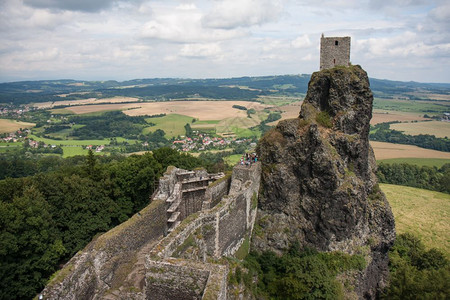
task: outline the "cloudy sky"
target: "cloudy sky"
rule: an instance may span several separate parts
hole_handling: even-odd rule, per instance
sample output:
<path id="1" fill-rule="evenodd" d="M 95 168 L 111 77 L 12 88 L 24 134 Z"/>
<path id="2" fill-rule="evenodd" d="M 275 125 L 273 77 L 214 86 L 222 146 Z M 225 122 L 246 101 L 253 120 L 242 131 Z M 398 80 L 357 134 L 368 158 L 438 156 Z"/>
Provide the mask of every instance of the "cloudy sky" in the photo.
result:
<path id="1" fill-rule="evenodd" d="M 371 77 L 405 81 L 438 82 L 450 82 L 450 1 L 446 0 L 202 0 L 195 1 L 175 0 L 0 0 L 0 82 L 36 79 L 127 80 L 137 78 L 171 77 L 206 78 L 312 73 L 319 68 L 319 44 L 321 32 L 328 36 L 352 36 L 351 62 L 362 66 Z"/>

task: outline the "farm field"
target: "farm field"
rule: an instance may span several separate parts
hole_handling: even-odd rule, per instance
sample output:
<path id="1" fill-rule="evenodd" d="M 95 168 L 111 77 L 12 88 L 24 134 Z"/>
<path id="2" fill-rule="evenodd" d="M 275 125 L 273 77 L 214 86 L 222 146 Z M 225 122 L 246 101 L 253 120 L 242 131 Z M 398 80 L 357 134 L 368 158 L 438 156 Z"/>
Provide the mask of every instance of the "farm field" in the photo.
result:
<path id="1" fill-rule="evenodd" d="M 394 111 L 386 110 L 374 109 L 372 114 L 372 118 L 370 122 L 371 125 L 375 125 L 379 123 L 388 122 L 398 121 L 402 122 L 419 121 L 430 120 L 428 119 L 423 117 L 423 113 L 412 112 Z"/>
<path id="2" fill-rule="evenodd" d="M 54 102 L 43 102 L 34 104 L 33 106 L 39 108 L 52 108 L 56 106 L 74 106 L 91 104 L 110 103 L 136 102 L 140 101 L 140 99 L 131 97 L 115 97 L 111 98 L 94 98 L 75 100 L 66 100 Z M 61 97 L 62 99 L 65 97 Z"/>
<path id="3" fill-rule="evenodd" d="M 47 144 L 53 145 L 72 146 L 79 146 L 96 145 L 94 146 L 101 145 L 105 145 L 110 143 L 110 139 L 96 140 L 56 140 L 39 137 L 38 137 L 34 135 L 29 135 L 29 137 L 36 141 L 42 141 Z M 135 142 L 135 140 L 128 140 L 124 138 L 118 137 L 117 138 L 116 137 L 117 141 L 119 143 L 126 141 L 131 144 Z"/>
<path id="4" fill-rule="evenodd" d="M 118 110 L 123 110 L 140 108 L 142 104 L 138 103 L 125 103 L 123 104 L 110 104 L 88 105 L 84 105 L 68 107 L 64 108 L 64 111 L 70 111 L 71 113 L 78 114 L 86 114 L 102 112 Z"/>
<path id="5" fill-rule="evenodd" d="M 164 114 L 180 114 L 189 116 L 193 118 L 197 118 L 201 121 L 208 120 L 221 120 L 225 118 L 233 117 L 237 116 L 246 117 L 247 115 L 245 111 L 236 109 L 231 106 L 236 105 L 246 106 L 248 109 L 253 108 L 258 111 L 264 109 L 267 105 L 255 102 L 243 101 L 172 101 L 168 102 L 143 102 L 137 103 L 115 104 L 91 105 L 67 107 L 66 110 L 69 110 L 76 114 L 81 114 L 111 110 L 125 110 L 125 114 L 132 116 Z"/>
<path id="6" fill-rule="evenodd" d="M 383 142 L 369 141 L 374 151 L 376 159 L 379 160 L 398 158 L 435 158 L 450 159 L 450 152 L 444 152 L 428 149 L 426 149 L 411 145 L 396 144 Z"/>
<path id="7" fill-rule="evenodd" d="M 233 108 L 232 105 L 237 105 L 244 106 L 249 109 L 253 108 L 257 111 L 264 109 L 267 106 L 260 103 L 244 101 L 174 101 L 170 102 L 164 102 L 142 103 L 138 105 L 142 106 L 138 109 L 127 110 L 125 113 L 130 116 L 147 115 L 152 115 L 164 113 L 169 114 L 180 114 L 199 119 L 200 121 L 211 120 L 221 120 L 233 117 L 247 117 L 247 113 L 245 111 Z"/>
<path id="8" fill-rule="evenodd" d="M 428 115 L 439 114 L 446 112 L 450 109 L 450 101 L 429 101 L 409 100 L 385 99 L 375 98 L 373 104 L 373 108 L 376 109 L 391 111 L 412 112 L 422 114 L 427 113 Z"/>
<path id="9" fill-rule="evenodd" d="M 406 134 L 412 135 L 427 134 L 434 135 L 442 138 L 446 137 L 450 137 L 450 122 L 434 121 L 429 121 L 425 122 L 403 123 L 391 124 L 389 128 L 401 131 Z"/>
<path id="10" fill-rule="evenodd" d="M 281 111 L 281 116 L 283 117 L 279 120 L 272 122 L 266 124 L 270 126 L 275 126 L 280 120 L 296 118 L 298 117 L 300 112 L 303 101 L 299 101 L 299 102 L 290 103 L 290 104 L 277 107 L 273 109 L 270 110 L 273 111 Z"/>
<path id="11" fill-rule="evenodd" d="M 184 126 L 188 123 L 192 125 L 191 123 L 193 118 L 185 115 L 175 114 L 169 114 L 162 117 L 149 118 L 145 121 L 157 124 L 154 126 L 144 128 L 143 133 L 153 132 L 158 129 L 162 129 L 166 133 L 166 137 L 170 138 L 180 136 L 185 136 L 185 130 Z"/>
<path id="12" fill-rule="evenodd" d="M 8 119 L 0 119 L 0 133 L 7 133 L 14 132 L 22 128 L 22 129 L 34 127 L 35 125 L 36 124 L 32 123 L 16 121 Z"/>
<path id="13" fill-rule="evenodd" d="M 403 233 L 408 232 L 420 237 L 426 246 L 430 248 L 436 248 L 442 251 L 450 258 L 450 237 L 448 233 L 450 232 L 450 195 L 443 193 L 421 189 L 387 184 L 380 184 L 381 189 L 385 193 L 393 212 L 396 224 L 396 229 L 397 233 Z"/>
<path id="14" fill-rule="evenodd" d="M 428 158 L 391 158 L 393 159 L 388 159 L 378 160 L 377 163 L 389 163 L 391 164 L 396 163 L 398 164 L 405 163 L 413 165 L 421 166 L 436 167 L 440 168 L 441 167 L 445 164 L 450 163 L 450 159 Z"/>

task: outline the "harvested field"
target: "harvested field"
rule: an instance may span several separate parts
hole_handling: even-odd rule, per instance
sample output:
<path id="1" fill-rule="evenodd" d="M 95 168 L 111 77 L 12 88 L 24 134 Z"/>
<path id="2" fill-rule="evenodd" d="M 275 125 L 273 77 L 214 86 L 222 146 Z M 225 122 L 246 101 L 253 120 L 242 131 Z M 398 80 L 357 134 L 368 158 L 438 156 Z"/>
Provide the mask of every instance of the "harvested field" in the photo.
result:
<path id="1" fill-rule="evenodd" d="M 423 114 L 407 112 L 393 111 L 374 109 L 373 111 L 372 118 L 370 122 L 371 126 L 379 123 L 397 121 L 404 122 L 415 121 L 419 121 L 430 120 L 423 117 Z"/>
<path id="2" fill-rule="evenodd" d="M 398 130 L 410 135 L 428 134 L 443 138 L 446 137 L 450 137 L 450 122 L 434 121 L 429 121 L 425 122 L 403 123 L 391 124 L 390 127 L 392 129 Z"/>
<path id="3" fill-rule="evenodd" d="M 54 102 L 47 102 L 35 103 L 34 106 L 40 108 L 52 108 L 55 106 L 74 106 L 90 104 L 113 103 L 133 102 L 137 102 L 141 99 L 129 97 L 114 97 L 112 98 L 93 98 L 78 100 L 66 100 Z"/>
<path id="4" fill-rule="evenodd" d="M 68 110 L 76 114 L 83 114 L 99 112 L 105 111 L 122 110 L 140 108 L 141 104 L 135 103 L 128 103 L 124 104 L 110 104 L 88 105 L 76 106 L 70 107 L 66 107 L 65 110 Z"/>
<path id="5" fill-rule="evenodd" d="M 382 142 L 371 141 L 370 143 L 374 150 L 376 159 L 379 160 L 397 158 L 439 158 L 450 159 L 450 152 L 444 152 L 428 149 L 421 148 L 416 146 L 410 145 L 397 144 Z"/>
<path id="6" fill-rule="evenodd" d="M 258 102 L 238 101 L 172 101 L 170 102 L 163 102 L 141 103 L 139 104 L 140 108 L 126 111 L 125 113 L 130 116 L 147 115 L 152 115 L 164 113 L 169 114 L 180 114 L 185 115 L 202 120 L 221 120 L 233 117 L 246 117 L 247 115 L 246 111 L 233 108 L 232 105 L 239 105 L 247 107 L 248 109 L 253 108 L 258 111 L 263 109 L 267 106 Z"/>
<path id="7" fill-rule="evenodd" d="M 179 114 L 188 116 L 202 120 L 220 120 L 232 117 L 246 117 L 247 115 L 245 111 L 236 109 L 231 106 L 236 105 L 240 105 L 249 108 L 253 108 L 258 111 L 263 109 L 267 106 L 256 102 L 240 101 L 172 101 L 168 102 L 149 102 L 118 104 L 111 104 L 80 106 L 68 107 L 67 109 L 77 114 L 81 114 L 101 111 L 114 110 L 128 110 L 124 112 L 130 116 L 153 115 L 165 113 L 166 114 Z"/>
<path id="8" fill-rule="evenodd" d="M 442 251 L 450 258 L 450 241 L 449 237 L 450 225 L 448 221 L 450 218 L 450 195 L 444 193 L 409 187 L 387 184 L 380 184 L 380 187 L 385 194 L 391 206 L 394 215 L 397 233 L 404 233 L 409 232 L 419 237 L 428 248 L 436 248 Z"/>
<path id="9" fill-rule="evenodd" d="M 21 122 L 8 119 L 0 119 L 0 133 L 9 133 L 14 132 L 20 129 L 20 128 L 24 129 L 25 128 L 30 128 L 35 126 L 35 124 L 33 123 Z"/>
<path id="10" fill-rule="evenodd" d="M 267 125 L 271 126 L 275 126 L 280 120 L 296 118 L 298 117 L 300 112 L 303 101 L 299 101 L 299 102 L 292 103 L 287 105 L 280 106 L 270 110 L 275 111 L 282 111 L 282 118 L 279 120 L 272 122 L 268 123 Z"/>

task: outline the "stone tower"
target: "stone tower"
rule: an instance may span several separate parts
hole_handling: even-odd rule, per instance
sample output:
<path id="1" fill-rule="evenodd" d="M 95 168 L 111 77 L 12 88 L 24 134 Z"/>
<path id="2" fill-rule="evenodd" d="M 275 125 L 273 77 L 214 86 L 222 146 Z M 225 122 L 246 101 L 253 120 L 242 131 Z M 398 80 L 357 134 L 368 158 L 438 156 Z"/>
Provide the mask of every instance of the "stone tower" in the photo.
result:
<path id="1" fill-rule="evenodd" d="M 326 37 L 322 34 L 321 38 L 320 57 L 320 70 L 336 67 L 334 66 L 348 66 L 350 63 L 350 45 L 351 37 Z"/>

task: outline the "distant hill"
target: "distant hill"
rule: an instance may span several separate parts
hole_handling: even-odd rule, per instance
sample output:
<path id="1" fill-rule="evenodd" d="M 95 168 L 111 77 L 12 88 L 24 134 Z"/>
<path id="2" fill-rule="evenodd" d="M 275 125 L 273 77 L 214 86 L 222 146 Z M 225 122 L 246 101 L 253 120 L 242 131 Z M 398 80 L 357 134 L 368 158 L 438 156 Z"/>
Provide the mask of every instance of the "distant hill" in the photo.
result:
<path id="1" fill-rule="evenodd" d="M 33 102 L 39 102 L 84 99 L 95 97 L 106 97 L 121 96 L 138 97 L 145 100 L 166 100 L 184 98 L 203 98 L 237 100 L 257 100 L 259 96 L 276 95 L 292 96 L 296 97 L 306 95 L 310 74 L 290 75 L 209 79 L 191 79 L 169 78 L 137 79 L 120 82 L 112 80 L 108 81 L 83 81 L 66 79 L 56 80 L 27 81 L 4 83 L 0 83 L 0 103 L 6 103 L 23 104 Z M 425 83 L 393 81 L 372 78 L 370 81 L 372 90 L 376 96 L 385 97 L 395 97 L 402 96 L 409 99 L 417 100 L 425 94 L 450 94 L 450 84 L 442 83 Z"/>

